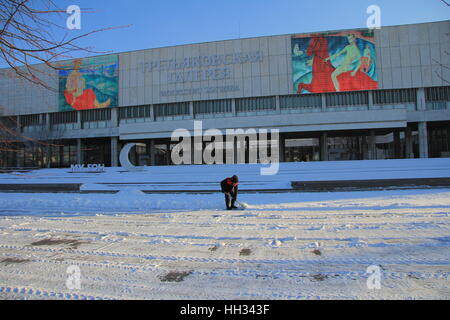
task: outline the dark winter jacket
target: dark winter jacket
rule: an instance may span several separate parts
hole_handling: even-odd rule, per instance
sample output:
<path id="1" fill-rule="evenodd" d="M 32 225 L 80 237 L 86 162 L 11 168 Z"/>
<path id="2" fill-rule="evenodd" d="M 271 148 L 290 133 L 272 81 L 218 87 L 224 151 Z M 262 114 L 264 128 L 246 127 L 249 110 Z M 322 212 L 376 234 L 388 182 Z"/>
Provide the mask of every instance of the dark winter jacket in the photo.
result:
<path id="1" fill-rule="evenodd" d="M 238 183 L 233 183 L 231 178 L 227 178 L 221 181 L 221 191 L 224 193 L 231 193 L 237 196 L 238 190 Z"/>

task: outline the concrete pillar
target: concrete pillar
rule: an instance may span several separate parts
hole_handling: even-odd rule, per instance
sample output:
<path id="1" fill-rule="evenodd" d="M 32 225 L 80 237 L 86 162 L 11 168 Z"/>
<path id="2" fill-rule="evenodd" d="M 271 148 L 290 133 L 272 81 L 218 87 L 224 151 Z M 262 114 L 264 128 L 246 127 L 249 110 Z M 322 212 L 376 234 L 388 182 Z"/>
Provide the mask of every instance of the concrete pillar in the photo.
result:
<path id="1" fill-rule="evenodd" d="M 118 137 L 111 137 L 111 166 L 113 167 L 117 167 L 118 165 L 118 159 L 119 155 L 118 146 Z"/>
<path id="2" fill-rule="evenodd" d="M 407 127 L 406 126 L 405 133 L 405 150 L 406 158 L 414 158 L 413 149 L 412 133 L 411 128 Z"/>
<path id="3" fill-rule="evenodd" d="M 376 141 L 375 130 L 370 130 L 370 135 L 368 141 L 368 149 L 369 159 L 372 160 L 376 160 Z"/>
<path id="4" fill-rule="evenodd" d="M 373 92 L 369 90 L 368 93 L 368 108 L 369 110 L 373 108 Z"/>
<path id="5" fill-rule="evenodd" d="M 192 118 L 193 120 L 194 118 L 194 110 L 193 101 L 190 101 L 189 104 L 189 114 Z"/>
<path id="6" fill-rule="evenodd" d="M 20 167 L 24 167 L 24 153 L 23 146 L 18 150 L 16 152 L 16 166 L 20 168 Z"/>
<path id="7" fill-rule="evenodd" d="M 75 128 L 80 129 L 84 128 L 82 126 L 81 115 L 81 111 L 76 111 L 77 115 L 76 113 L 77 119 L 77 127 Z"/>
<path id="8" fill-rule="evenodd" d="M 417 110 L 426 110 L 425 93 L 425 92 L 424 88 L 418 88 L 416 93 L 417 103 L 416 101 L 416 106 Z"/>
<path id="9" fill-rule="evenodd" d="M 285 162 L 285 140 L 280 134 L 279 139 L 279 162 Z"/>
<path id="10" fill-rule="evenodd" d="M 171 145 L 170 141 L 168 142 L 167 142 L 166 146 L 167 150 L 166 157 L 166 164 L 169 165 L 171 164 L 171 151 L 170 147 Z"/>
<path id="11" fill-rule="evenodd" d="M 281 113 L 280 102 L 280 97 L 278 95 L 275 97 L 276 107 L 276 111 L 277 113 Z"/>
<path id="12" fill-rule="evenodd" d="M 155 154 L 155 142 L 154 140 L 150 140 L 150 155 L 151 165 L 154 166 L 156 165 Z"/>
<path id="13" fill-rule="evenodd" d="M 397 130 L 396 129 L 393 133 L 394 139 L 394 158 L 397 159 L 401 158 L 401 147 L 400 136 L 400 132 Z"/>
<path id="14" fill-rule="evenodd" d="M 21 121 L 21 116 L 17 116 L 16 119 L 16 130 L 19 134 L 20 133 L 22 132 Z"/>
<path id="15" fill-rule="evenodd" d="M 328 161 L 328 137 L 327 132 L 322 132 L 320 138 L 320 157 L 321 161 Z"/>
<path id="16" fill-rule="evenodd" d="M 231 107 L 233 116 L 236 116 L 236 107 L 235 100 L 234 97 L 231 101 Z"/>
<path id="17" fill-rule="evenodd" d="M 367 160 L 369 158 L 368 145 L 368 140 L 366 136 L 362 136 L 361 143 L 361 150 L 362 156 L 361 160 Z"/>
<path id="18" fill-rule="evenodd" d="M 49 133 L 51 129 L 51 121 L 50 117 L 51 119 L 50 113 L 47 113 L 45 119 L 45 131 Z"/>
<path id="19" fill-rule="evenodd" d="M 76 149 L 77 155 L 76 153 L 77 157 L 77 164 L 82 164 L 83 162 L 82 152 L 81 148 L 82 146 L 82 142 L 80 138 L 77 138 L 77 151 Z"/>
<path id="20" fill-rule="evenodd" d="M 233 152 L 234 158 L 233 163 L 236 164 L 238 163 L 238 157 L 237 153 L 238 151 L 237 138 L 233 138 Z"/>
<path id="21" fill-rule="evenodd" d="M 111 111 L 111 126 L 114 127 L 118 127 L 119 123 L 118 118 L 118 108 L 112 108 Z"/>
<path id="22" fill-rule="evenodd" d="M 151 121 L 155 121 L 154 105 L 151 105 L 150 108 L 150 115 Z"/>
<path id="23" fill-rule="evenodd" d="M 20 143 L 15 143 L 17 149 L 20 149 L 20 152 L 19 150 L 15 152 L 16 162 L 16 166 L 19 167 L 23 167 L 24 165 L 23 161 L 23 157 L 21 157 L 23 146 L 19 148 Z M 20 116 L 17 116 L 16 119 L 16 126 L 17 124 L 16 131 L 20 134 L 22 130 L 21 125 L 21 121 Z"/>
<path id="24" fill-rule="evenodd" d="M 419 154 L 420 158 L 428 158 L 428 140 L 427 127 L 427 123 L 425 122 L 420 122 L 418 123 L 419 143 Z"/>
<path id="25" fill-rule="evenodd" d="M 326 96 L 323 92 L 321 95 L 321 103 L 322 101 L 321 108 L 324 113 L 326 110 L 327 105 L 326 104 Z"/>

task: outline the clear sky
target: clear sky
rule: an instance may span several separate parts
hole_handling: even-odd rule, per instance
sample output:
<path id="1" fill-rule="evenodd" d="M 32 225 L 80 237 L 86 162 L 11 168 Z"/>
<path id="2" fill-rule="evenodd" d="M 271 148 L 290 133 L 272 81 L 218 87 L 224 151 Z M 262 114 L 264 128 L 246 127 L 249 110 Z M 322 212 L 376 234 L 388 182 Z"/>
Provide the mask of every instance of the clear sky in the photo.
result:
<path id="1" fill-rule="evenodd" d="M 281 0 L 168 0 L 161 1 L 146 0 L 58 0 L 57 2 L 63 9 L 74 3 L 87 12 L 81 14 L 81 30 L 68 31 L 68 37 L 73 37 L 96 29 L 129 25 L 129 27 L 97 33 L 77 42 L 84 47 L 93 47 L 97 52 L 113 53 L 143 49 L 202 42 L 272 35 L 312 32 L 341 29 L 365 28 L 368 15 L 366 11 L 369 5 L 378 5 L 381 9 L 381 20 L 382 26 L 418 23 L 445 20 L 450 19 L 450 8 L 441 0 Z M 66 16 L 61 16 L 64 20 L 60 24 L 65 25 Z M 74 56 L 95 55 L 85 53 Z"/>
<path id="2" fill-rule="evenodd" d="M 299 33 L 365 27 L 368 16 L 366 12 L 369 5 L 378 5 L 381 9 L 381 20 L 382 26 L 418 23 L 445 20 L 450 19 L 450 8 L 441 0 L 270 0 L 168 0 L 162 1 L 144 0 L 64 0 L 68 3 L 78 5 L 83 9 L 92 9 L 93 13 L 82 13 L 81 33 L 105 27 L 132 25 L 127 28 L 103 32 L 83 40 L 83 44 L 94 47 L 100 51 L 120 52 L 174 45 L 230 39 L 282 34 Z M 80 31 L 71 31 L 75 34 Z"/>

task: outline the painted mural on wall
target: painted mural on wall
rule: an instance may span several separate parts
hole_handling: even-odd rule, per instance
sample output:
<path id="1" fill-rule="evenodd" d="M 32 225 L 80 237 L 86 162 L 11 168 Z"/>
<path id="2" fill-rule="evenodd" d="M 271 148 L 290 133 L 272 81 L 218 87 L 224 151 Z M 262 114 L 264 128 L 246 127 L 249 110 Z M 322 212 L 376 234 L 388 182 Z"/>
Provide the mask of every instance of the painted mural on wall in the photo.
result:
<path id="1" fill-rule="evenodd" d="M 78 59 L 72 60 L 60 66 L 59 75 L 59 111 L 83 110 L 90 109 L 113 107 L 118 105 L 118 55 L 109 55 L 107 56 Z"/>
<path id="2" fill-rule="evenodd" d="M 329 33 L 323 33 L 291 36 L 293 79 L 294 89 L 298 94 L 309 93 L 337 92 L 361 90 L 372 90 L 378 88 L 378 83 L 376 67 L 375 40 L 373 30 L 366 29 Z"/>

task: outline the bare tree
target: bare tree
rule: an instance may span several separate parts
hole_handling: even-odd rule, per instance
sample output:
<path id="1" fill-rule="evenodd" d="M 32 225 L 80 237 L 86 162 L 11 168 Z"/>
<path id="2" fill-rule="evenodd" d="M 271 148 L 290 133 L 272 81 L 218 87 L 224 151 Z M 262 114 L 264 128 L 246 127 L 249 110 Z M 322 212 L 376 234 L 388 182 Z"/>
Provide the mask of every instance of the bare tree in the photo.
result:
<path id="1" fill-rule="evenodd" d="M 69 31 L 66 25 L 67 15 L 66 10 L 59 7 L 51 0 L 41 0 L 37 1 L 25 0 L 0 0 L 0 61 L 4 61 L 14 71 L 16 75 L 33 83 L 51 90 L 57 90 L 57 88 L 52 88 L 43 80 L 45 71 L 35 66 L 41 62 L 52 69 L 58 69 L 55 60 L 63 58 L 70 58 L 71 54 L 80 51 L 93 52 L 91 48 L 82 47 L 77 44 L 77 40 L 102 31 L 113 29 L 112 27 L 94 30 L 74 37 L 69 37 Z"/>
<path id="2" fill-rule="evenodd" d="M 0 0 L 0 62 L 11 68 L 0 70 L 0 77 L 23 79 L 34 85 L 53 91 L 59 90 L 53 87 L 48 80 L 56 76 L 55 70 L 60 69 L 56 60 L 73 58 L 73 54 L 81 52 L 88 53 L 95 53 L 92 48 L 83 47 L 78 44 L 80 39 L 102 31 L 125 27 L 127 26 L 101 28 L 81 34 L 75 31 L 76 36 L 68 36 L 74 33 L 66 27 L 66 22 L 68 17 L 66 9 L 59 7 L 53 0 Z M 20 126 L 17 122 L 15 117 L 1 117 L 0 122 L 0 151 L 3 155 L 16 153 L 17 158 L 26 146 L 37 146 L 45 150 L 47 161 L 49 161 L 50 150 L 53 146 L 57 146 L 61 143 L 59 138 L 60 132 L 47 132 L 51 128 L 42 127 L 39 133 L 34 134 L 22 133 Z M 5 106 L 0 106 L 0 117 L 4 112 Z M 0 158 L 0 167 L 5 165 Z M 88 13 L 84 9 L 81 13 Z"/>

